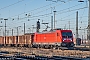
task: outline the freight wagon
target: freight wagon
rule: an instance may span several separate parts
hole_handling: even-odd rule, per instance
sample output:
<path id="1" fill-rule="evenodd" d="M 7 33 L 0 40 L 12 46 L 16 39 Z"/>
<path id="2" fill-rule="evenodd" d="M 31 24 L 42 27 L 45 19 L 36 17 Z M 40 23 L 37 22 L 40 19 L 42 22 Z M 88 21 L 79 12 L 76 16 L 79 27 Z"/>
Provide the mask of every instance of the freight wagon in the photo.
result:
<path id="1" fill-rule="evenodd" d="M 16 47 L 14 46 L 20 47 L 24 47 L 22 46 L 26 47 L 30 47 L 32 45 L 34 36 L 34 33 L 30 33 L 30 34 L 21 35 L 17 36 L 6 36 L 6 40 L 4 35 L 4 37 L 2 36 L 0 36 L 0 46 L 11 46 Z"/>
<path id="2" fill-rule="evenodd" d="M 4 46 L 4 37 L 0 36 L 0 46 Z"/>
<path id="3" fill-rule="evenodd" d="M 73 47 L 74 45 L 73 39 L 73 35 L 71 30 L 67 30 L 55 29 L 55 30 L 47 32 L 41 32 L 43 33 L 37 32 L 36 31 L 34 38 L 32 46 L 35 47 L 41 47 L 48 48 L 59 47 L 63 46 L 61 47 Z"/>
<path id="4" fill-rule="evenodd" d="M 32 43 L 33 43 L 34 33 L 29 33 L 31 34 L 20 35 L 22 36 L 16 36 L 16 44 L 15 45 L 19 47 L 31 47 Z"/>

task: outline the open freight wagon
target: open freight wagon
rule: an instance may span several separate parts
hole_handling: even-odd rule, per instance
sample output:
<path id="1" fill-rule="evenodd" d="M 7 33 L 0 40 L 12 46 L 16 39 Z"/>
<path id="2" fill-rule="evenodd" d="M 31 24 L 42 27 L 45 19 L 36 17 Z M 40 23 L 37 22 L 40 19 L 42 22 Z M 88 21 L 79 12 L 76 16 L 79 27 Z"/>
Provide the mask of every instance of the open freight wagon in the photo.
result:
<path id="1" fill-rule="evenodd" d="M 25 46 L 26 47 L 30 47 L 32 45 L 34 36 L 34 33 L 30 33 L 28 34 L 16 36 L 6 36 L 6 40 L 4 35 L 4 37 L 2 36 L 0 36 L 0 46 L 16 46 L 21 47 Z"/>

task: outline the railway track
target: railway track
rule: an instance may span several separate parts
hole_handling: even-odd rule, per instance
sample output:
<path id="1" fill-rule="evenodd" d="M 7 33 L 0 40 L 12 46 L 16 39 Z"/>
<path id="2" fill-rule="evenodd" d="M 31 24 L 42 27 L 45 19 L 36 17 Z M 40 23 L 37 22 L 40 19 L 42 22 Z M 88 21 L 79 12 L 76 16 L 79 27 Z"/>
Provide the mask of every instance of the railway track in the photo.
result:
<path id="1" fill-rule="evenodd" d="M 90 58 L 77 58 L 69 57 L 61 56 L 63 57 L 57 56 L 48 57 L 40 56 L 33 56 L 35 57 L 31 56 L 14 56 L 12 57 L 8 56 L 10 57 L 4 56 L 0 56 L 1 57 L 0 60 L 90 60 Z"/>
<path id="2" fill-rule="evenodd" d="M 49 49 L 62 50 L 75 50 L 86 51 L 90 51 L 90 48 L 89 47 L 85 47 L 83 46 L 84 47 L 80 46 L 77 46 L 73 47 L 65 47 L 53 48 L 42 48 L 45 49 Z"/>
<path id="3" fill-rule="evenodd" d="M 14 55 L 15 57 L 15 55 L 20 56 L 18 55 L 22 56 L 20 55 L 25 56 L 29 56 L 29 55 L 42 56 L 46 57 L 59 56 L 65 56 L 68 57 L 66 56 L 70 57 L 74 57 L 79 58 L 77 57 L 81 58 L 85 58 L 90 57 L 90 51 L 86 51 L 74 50 L 65 50 L 51 49 L 45 49 L 39 48 L 41 49 L 33 48 L 25 48 L 17 47 L 19 48 L 11 47 L 7 47 L 5 48 L 0 48 L 0 51 L 3 53 L 4 53 L 8 52 L 7 53 L 6 55 L 8 54 Z M 5 51 L 7 52 L 3 52 L 1 51 Z M 4 55 L 5 56 L 5 54 L 2 55 Z"/>
<path id="4" fill-rule="evenodd" d="M 67 48 L 61 49 L 49 49 L 37 48 L 33 48 L 19 47 L 1 47 L 0 50 L 1 51 L 0 54 L 1 52 L 0 57 L 1 60 L 3 59 L 6 60 L 4 59 L 9 60 L 13 60 L 11 59 L 18 60 L 26 60 L 24 59 L 28 60 L 30 59 L 34 60 L 32 59 L 37 60 L 71 60 L 69 59 L 78 60 L 90 60 L 90 50 L 87 50 L 87 48 L 81 47 L 74 47 L 74 49 L 70 48 L 66 49 Z"/>
<path id="5" fill-rule="evenodd" d="M 6 54 L 0 55 L 0 59 L 3 60 L 1 59 L 8 60 L 28 60 L 32 59 L 37 60 L 89 60 L 90 58 L 90 57 L 85 57 L 81 58 L 83 57 L 78 57 L 66 56 L 42 56 L 34 55 L 30 55 L 23 53 L 17 53 L 17 52 L 13 54 Z M 4 53 L 5 53 L 5 52 L 4 51 Z"/>
<path id="6" fill-rule="evenodd" d="M 36 49 L 48 49 L 61 50 L 75 50 L 86 51 L 90 51 L 90 47 L 89 46 L 85 47 L 87 46 L 81 46 L 69 47 L 65 47 L 53 48 L 37 48 L 33 47 L 35 48 L 29 47 L 12 47 L 8 46 L 11 48 L 21 48 L 19 49 L 23 48 L 27 48 Z M 1 46 L 1 48 L 4 47 L 6 46 Z"/>

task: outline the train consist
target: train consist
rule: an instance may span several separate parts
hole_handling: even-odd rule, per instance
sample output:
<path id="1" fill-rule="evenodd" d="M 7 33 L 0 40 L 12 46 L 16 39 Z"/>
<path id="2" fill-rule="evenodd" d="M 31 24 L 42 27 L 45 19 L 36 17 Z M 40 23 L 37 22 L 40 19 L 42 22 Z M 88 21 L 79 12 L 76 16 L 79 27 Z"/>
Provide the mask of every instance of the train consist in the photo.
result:
<path id="1" fill-rule="evenodd" d="M 71 30 L 66 30 L 56 29 L 52 30 L 54 31 L 50 31 L 46 32 L 48 31 L 44 32 L 40 32 L 32 33 L 28 34 L 30 33 L 24 35 L 16 36 L 5 36 L 7 37 L 0 36 L 0 45 L 3 46 L 19 46 L 32 47 L 39 47 L 48 48 L 46 47 L 50 48 L 57 47 L 62 47 L 60 46 L 65 47 L 73 47 L 74 45 L 73 39 L 73 35 Z"/>

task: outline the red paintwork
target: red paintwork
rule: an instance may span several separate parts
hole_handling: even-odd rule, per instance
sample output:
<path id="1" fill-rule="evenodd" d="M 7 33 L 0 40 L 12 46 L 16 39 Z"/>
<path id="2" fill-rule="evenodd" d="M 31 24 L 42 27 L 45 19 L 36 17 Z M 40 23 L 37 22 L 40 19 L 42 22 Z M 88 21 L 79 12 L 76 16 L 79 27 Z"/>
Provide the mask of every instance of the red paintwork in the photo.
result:
<path id="1" fill-rule="evenodd" d="M 34 40 L 33 42 L 36 43 L 58 43 L 67 42 L 71 42 L 71 41 L 67 39 L 68 40 L 64 41 L 63 40 L 61 32 L 73 32 L 70 30 L 57 30 L 48 32 L 39 33 L 35 33 Z"/>

